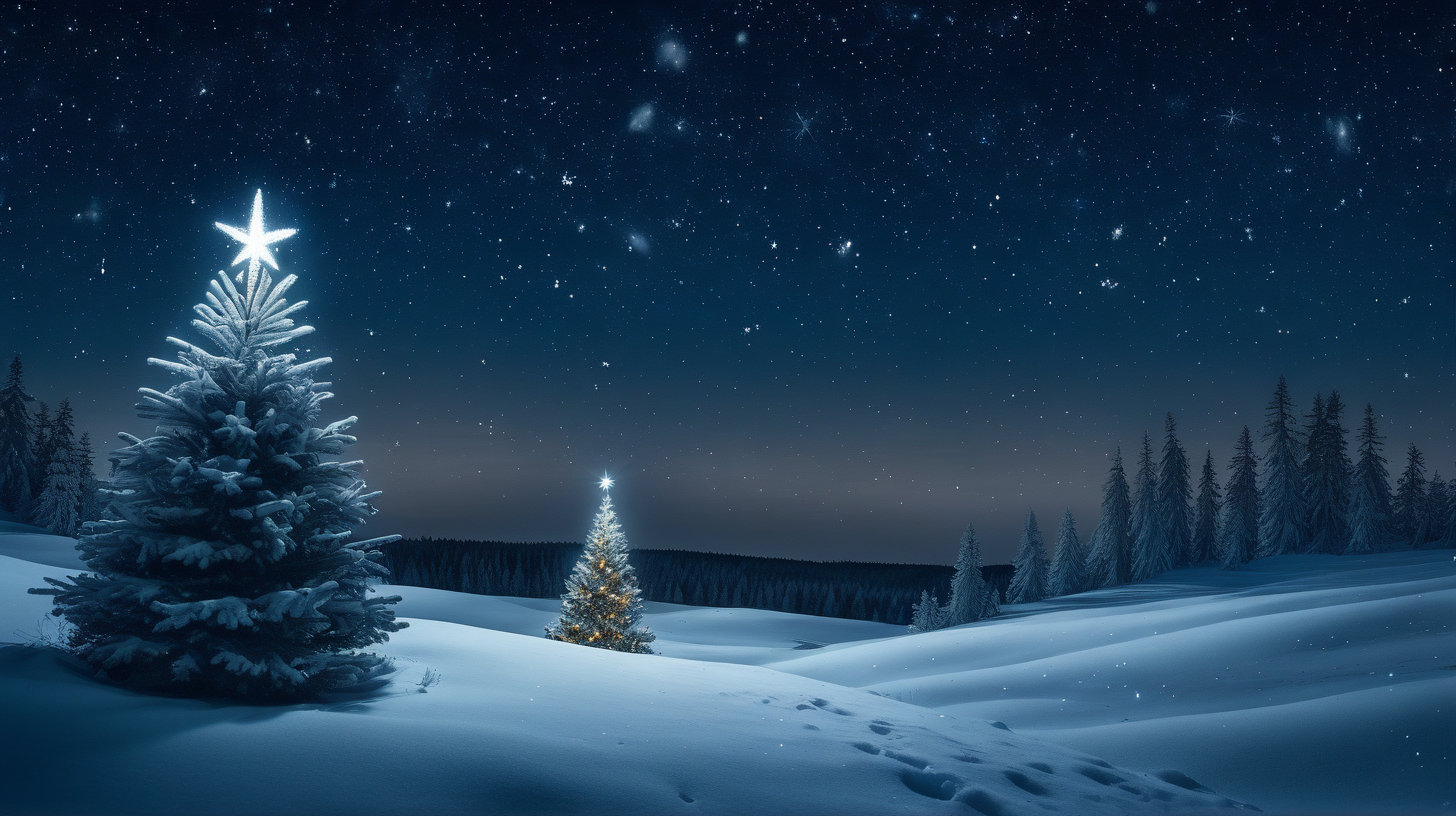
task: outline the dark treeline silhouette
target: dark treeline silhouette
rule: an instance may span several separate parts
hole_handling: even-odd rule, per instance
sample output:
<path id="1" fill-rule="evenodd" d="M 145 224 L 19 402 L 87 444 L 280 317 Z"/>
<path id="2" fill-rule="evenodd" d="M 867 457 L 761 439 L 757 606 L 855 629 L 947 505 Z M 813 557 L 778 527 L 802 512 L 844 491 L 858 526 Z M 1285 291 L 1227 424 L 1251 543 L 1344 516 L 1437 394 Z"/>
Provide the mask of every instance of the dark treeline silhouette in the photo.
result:
<path id="1" fill-rule="evenodd" d="M 745 607 L 901 624 L 910 624 L 912 607 L 924 590 L 949 598 L 952 566 L 850 562 L 820 562 L 679 550 L 633 549 L 630 556 L 645 600 L 719 607 Z M 543 598 L 559 598 L 574 564 L 582 554 L 582 544 L 571 542 L 522 543 L 423 538 L 398 541 L 381 547 L 392 583 L 480 594 Z M 1011 576 L 1009 564 L 982 567 L 983 579 L 1003 597 Z"/>

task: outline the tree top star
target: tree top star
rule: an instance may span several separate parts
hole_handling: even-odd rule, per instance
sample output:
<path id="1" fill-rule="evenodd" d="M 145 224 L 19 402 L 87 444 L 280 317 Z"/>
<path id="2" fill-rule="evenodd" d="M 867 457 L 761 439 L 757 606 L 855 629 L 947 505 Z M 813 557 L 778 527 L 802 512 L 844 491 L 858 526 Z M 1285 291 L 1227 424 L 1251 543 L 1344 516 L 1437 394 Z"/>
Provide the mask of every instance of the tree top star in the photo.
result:
<path id="1" fill-rule="evenodd" d="M 216 221 L 215 226 L 244 245 L 242 250 L 230 265 L 235 265 L 245 259 L 249 261 L 249 272 L 256 272 L 260 266 L 260 262 L 265 262 L 275 270 L 279 268 L 276 260 L 270 250 L 269 245 L 290 237 L 296 233 L 297 229 L 288 229 L 265 231 L 263 224 L 261 188 L 256 191 L 248 233 Z"/>
<path id="2" fill-rule="evenodd" d="M 614 484 L 614 480 L 609 477 L 604 475 L 604 476 L 600 481 L 600 485 L 601 489 L 606 490 L 610 488 Z"/>

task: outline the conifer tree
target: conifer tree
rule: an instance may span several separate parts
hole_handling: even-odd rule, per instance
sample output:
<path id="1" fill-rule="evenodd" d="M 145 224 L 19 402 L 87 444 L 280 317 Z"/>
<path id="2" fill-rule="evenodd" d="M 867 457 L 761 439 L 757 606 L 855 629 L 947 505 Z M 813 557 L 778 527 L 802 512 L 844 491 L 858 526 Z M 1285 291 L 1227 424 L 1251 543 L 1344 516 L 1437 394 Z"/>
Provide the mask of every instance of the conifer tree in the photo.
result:
<path id="1" fill-rule="evenodd" d="M 655 635 L 640 622 L 643 609 L 635 572 L 628 560 L 628 546 L 608 493 L 603 500 L 588 537 L 584 551 L 567 582 L 567 592 L 562 597 L 562 610 L 558 621 L 547 629 L 547 637 L 553 640 L 624 652 L 650 654 Z M 611 480 L 603 479 L 603 490 L 610 488 Z"/>
<path id="2" fill-rule="evenodd" d="M 940 609 L 939 602 L 936 596 L 927 590 L 922 590 L 920 601 L 912 606 L 912 621 L 907 630 L 909 634 L 929 632 L 941 628 Z"/>
<path id="3" fill-rule="evenodd" d="M 33 421 L 27 403 L 34 400 L 23 390 L 23 370 L 20 358 L 16 356 L 12 361 L 6 387 L 0 393 L 0 505 L 10 511 L 28 512 L 32 491 L 32 472 L 36 466 L 32 447 Z"/>
<path id="4" fill-rule="evenodd" d="M 1119 448 L 1115 453 L 1104 488 L 1099 521 L 1090 539 L 1088 561 L 1089 584 L 1092 588 L 1112 586 L 1128 582 L 1131 570 L 1131 500 Z"/>
<path id="5" fill-rule="evenodd" d="M 1158 475 L 1153 461 L 1150 437 L 1145 433 L 1139 463 L 1139 469 L 1135 477 L 1136 487 L 1132 517 L 1133 554 L 1132 565 L 1132 580 L 1137 581 L 1147 580 L 1173 568 L 1174 564 L 1173 555 L 1168 544 L 1169 539 L 1162 514 L 1157 501 L 1157 487 Z"/>
<path id="6" fill-rule="evenodd" d="M 1412 542 L 1420 525 L 1425 509 L 1425 491 L 1426 487 L 1424 457 L 1415 444 L 1411 442 L 1407 455 L 1407 466 L 1397 482 L 1394 504 L 1394 530 L 1399 540 L 1408 545 Z"/>
<path id="7" fill-rule="evenodd" d="M 94 473 L 94 454 L 88 433 L 83 433 L 79 441 L 74 448 L 74 466 L 78 474 L 80 489 L 80 496 L 78 504 L 78 517 L 81 523 L 100 520 L 103 503 L 101 495 L 101 486 Z"/>
<path id="8" fill-rule="evenodd" d="M 1363 423 L 1359 435 L 1359 458 L 1355 468 L 1351 493 L 1350 538 L 1345 551 L 1352 554 L 1372 553 L 1383 550 L 1391 536 L 1392 502 L 1386 463 L 1381 451 L 1385 439 L 1378 434 L 1372 405 L 1367 404 Z"/>
<path id="9" fill-rule="evenodd" d="M 1025 521 L 1018 550 L 1013 560 L 1013 574 L 1007 594 L 1007 603 L 1012 604 L 1032 603 L 1046 598 L 1048 594 L 1048 561 L 1043 538 L 1039 531 L 1034 513 L 1029 508 Z"/>
<path id="10" fill-rule="evenodd" d="M 1055 553 L 1053 557 L 1049 575 L 1049 594 L 1054 597 L 1074 594 L 1082 592 L 1089 588 L 1087 568 L 1087 552 L 1077 534 L 1074 518 L 1069 508 L 1065 512 L 1059 525 Z"/>
<path id="11" fill-rule="evenodd" d="M 1267 446 L 1265 458 L 1265 481 L 1262 493 L 1259 539 L 1261 546 L 1260 555 L 1283 555 L 1304 551 L 1306 513 L 1298 452 L 1299 445 L 1298 432 L 1285 378 L 1281 375 L 1273 398 L 1266 412 L 1267 419 L 1263 435 Z"/>
<path id="12" fill-rule="evenodd" d="M 79 511 L 82 495 L 81 479 L 76 467 L 76 452 L 73 438 L 72 415 L 69 400 L 63 400 L 52 423 L 49 448 L 51 456 L 43 489 L 37 502 L 34 517 L 35 522 L 54 535 L 71 537 L 77 534 L 80 522 Z"/>
<path id="13" fill-rule="evenodd" d="M 1332 391 L 1328 401 L 1323 403 L 1316 397 L 1315 410 L 1317 414 L 1309 435 L 1305 474 L 1305 492 L 1309 514 L 1308 551 L 1321 554 L 1336 554 L 1344 551 L 1349 541 L 1348 512 L 1350 501 L 1351 466 L 1347 454 L 1346 431 L 1341 423 L 1342 404 L 1337 391 Z"/>
<path id="14" fill-rule="evenodd" d="M 1195 505 L 1194 529 L 1191 544 L 1190 563 L 1201 564 L 1219 561 L 1219 545 L 1218 520 L 1221 504 L 1220 488 L 1216 478 L 1215 468 L 1211 451 L 1207 451 L 1201 475 L 1198 495 Z"/>
<path id="15" fill-rule="evenodd" d="M 1249 428 L 1245 425 L 1238 440 L 1230 466 L 1231 474 L 1229 478 L 1219 526 L 1220 546 L 1220 563 L 1226 569 L 1232 569 L 1253 559 L 1259 552 L 1261 505 L 1257 476 L 1257 461 Z"/>
<path id="16" fill-rule="evenodd" d="M 1412 548 L 1441 547 L 1447 537 L 1445 528 L 1448 515 L 1449 492 L 1447 484 L 1436 471 L 1425 489 L 1421 518 L 1413 535 L 1411 544 Z"/>
<path id="17" fill-rule="evenodd" d="M 973 525 L 968 524 L 960 540 L 955 570 L 951 583 L 951 596 L 941 616 L 943 626 L 955 626 L 980 620 L 986 608 L 985 596 L 990 590 L 982 575 L 980 546 Z"/>
<path id="18" fill-rule="evenodd" d="M 106 519 L 88 524 L 79 545 L 90 571 L 33 592 L 54 595 L 56 611 L 76 627 L 69 644 L 100 676 L 138 690 L 179 695 L 283 702 L 378 680 L 390 665 L 384 657 L 357 651 L 404 627 L 390 607 L 399 597 L 367 598 L 372 581 L 386 574 L 376 547 L 399 536 L 348 543 L 353 528 L 374 512 L 355 463 L 335 460 L 355 439 L 346 433 L 355 417 L 315 428 L 329 384 L 312 379 L 329 358 L 299 363 L 293 354 L 276 351 L 314 330 L 289 317 L 307 304 L 283 299 L 295 277 L 275 283 L 261 262 L 277 267 L 267 246 L 294 231 L 263 232 L 259 192 L 249 233 L 224 228 L 245 243 L 246 273 L 214 279 L 192 325 L 215 351 L 172 337 L 179 361 L 148 360 L 182 380 L 164 393 L 144 387 L 138 416 L 157 421 L 157 435 L 147 439 L 122 434 L 128 446 L 111 454 L 114 487 Z"/>
<path id="19" fill-rule="evenodd" d="M 1176 437 L 1174 416 L 1169 411 L 1165 421 L 1166 436 L 1159 468 L 1157 502 L 1165 532 L 1167 549 L 1173 566 L 1183 566 L 1192 562 L 1192 514 L 1190 506 L 1191 495 L 1189 462 L 1185 451 Z"/>
<path id="20" fill-rule="evenodd" d="M 31 490 L 30 496 L 32 500 L 38 499 L 44 488 L 44 482 L 53 453 L 51 441 L 53 424 L 48 405 L 41 401 L 32 423 L 32 435 L 31 446 L 33 466 L 30 470 Z"/>

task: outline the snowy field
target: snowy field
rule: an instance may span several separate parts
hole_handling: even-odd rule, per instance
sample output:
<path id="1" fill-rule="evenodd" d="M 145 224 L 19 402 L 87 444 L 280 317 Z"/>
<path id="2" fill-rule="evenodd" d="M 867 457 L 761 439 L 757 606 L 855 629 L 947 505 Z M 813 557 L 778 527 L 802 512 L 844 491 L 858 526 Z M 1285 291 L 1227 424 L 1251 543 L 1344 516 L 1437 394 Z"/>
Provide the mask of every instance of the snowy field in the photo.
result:
<path id="1" fill-rule="evenodd" d="M 1456 632 L 1456 562 L 1449 551 L 1350 558 L 1296 557 L 1258 561 L 1248 571 L 1182 570 L 1157 581 L 1009 610 L 1008 618 L 907 638 L 897 626 L 750 610 L 647 605 L 660 656 L 624 655 L 549 641 L 540 636 L 559 606 L 555 601 L 474 596 L 403 586 L 399 614 L 413 624 L 382 647 L 399 662 L 395 681 L 371 696 L 311 705 L 252 707 L 143 697 L 80 678 L 55 652 L 0 648 L 1 813 L 642 813 L 967 814 L 1230 813 L 1236 799 L 1275 813 L 1443 812 L 1456 800 Z M 0 532 L 0 640 L 20 641 L 55 631 L 44 619 L 50 600 L 23 592 L 75 562 L 68 538 Z"/>

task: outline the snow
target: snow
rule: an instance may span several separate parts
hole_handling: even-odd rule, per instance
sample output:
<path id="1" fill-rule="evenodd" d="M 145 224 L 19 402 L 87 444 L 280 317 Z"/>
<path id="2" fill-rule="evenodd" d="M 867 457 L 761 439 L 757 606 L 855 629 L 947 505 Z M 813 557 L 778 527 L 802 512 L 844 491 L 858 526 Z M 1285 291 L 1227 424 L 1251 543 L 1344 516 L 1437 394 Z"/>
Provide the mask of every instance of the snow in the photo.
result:
<path id="1" fill-rule="evenodd" d="M 1009 617 L 911 637 L 897 626 L 742 609 L 715 609 L 648 603 L 644 617 L 662 655 L 632 655 L 549 641 L 541 635 L 560 609 L 557 601 L 475 596 L 411 587 L 380 588 L 404 596 L 397 611 L 412 624 L 381 647 L 400 667 L 393 683 L 369 696 L 304 705 L 253 707 L 139 696 L 84 679 L 54 651 L 0 647 L 0 721 L 26 738 L 0 747 L 0 784 L 7 812 L 207 813 L 304 812 L 405 813 L 1038 813 L 1226 812 L 1236 798 L 1272 811 L 1433 810 L 1450 807 L 1456 682 L 1450 612 L 1456 599 L 1456 564 L 1449 551 L 1345 558 L 1288 557 L 1255 562 L 1248 571 L 1180 570 L 1158 581 L 1007 609 Z M 17 640 L 41 631 L 50 599 L 23 594 L 56 567 L 0 555 L 0 631 Z M 47 536 L 0 535 L 0 553 L 54 556 Z M 428 670 L 442 679 L 422 688 Z"/>

